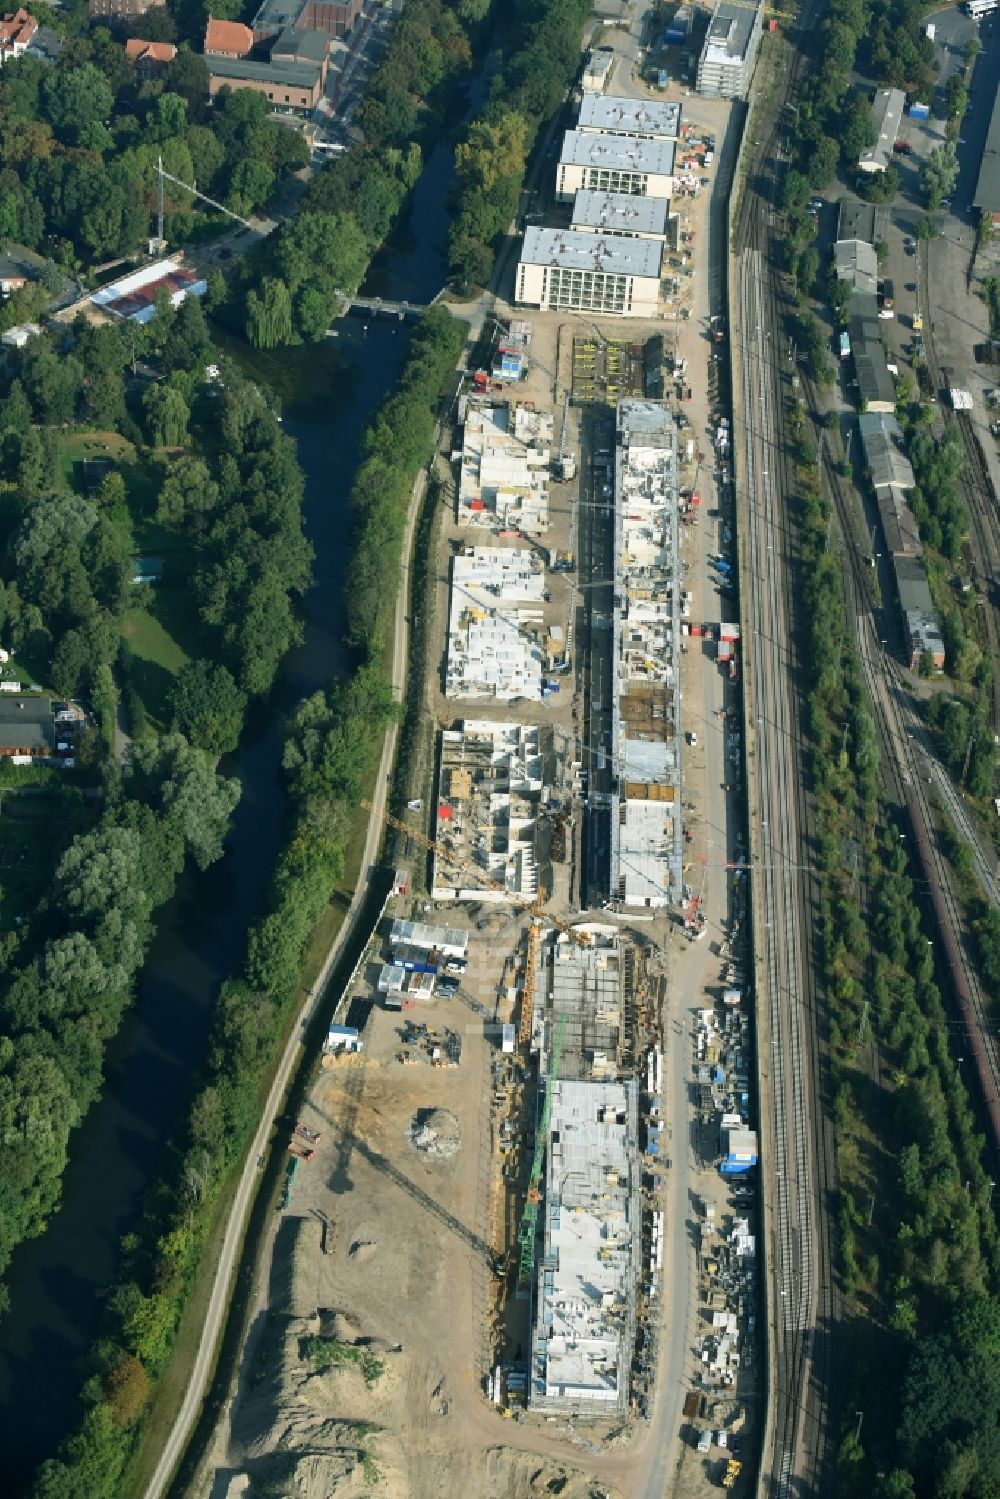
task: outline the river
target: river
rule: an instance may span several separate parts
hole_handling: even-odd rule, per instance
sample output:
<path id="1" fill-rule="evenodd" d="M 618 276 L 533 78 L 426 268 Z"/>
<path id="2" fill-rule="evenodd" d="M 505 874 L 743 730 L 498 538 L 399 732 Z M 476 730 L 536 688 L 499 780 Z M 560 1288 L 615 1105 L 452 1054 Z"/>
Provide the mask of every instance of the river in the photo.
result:
<path id="1" fill-rule="evenodd" d="M 295 438 L 306 479 L 305 526 L 315 551 L 314 583 L 307 598 L 305 642 L 290 655 L 274 699 L 249 727 L 239 751 L 223 768 L 239 777 L 243 789 L 222 862 L 188 882 L 161 915 L 135 1004 L 108 1050 L 104 1094 L 72 1139 L 61 1207 L 42 1238 L 20 1247 L 10 1271 L 12 1309 L 0 1326 L 0 1425 L 4 1432 L 3 1488 L 8 1494 L 24 1490 L 41 1460 L 52 1454 L 76 1417 L 79 1362 L 99 1330 L 104 1298 L 119 1271 L 121 1239 L 134 1227 L 144 1192 L 162 1164 L 164 1142 L 182 1123 L 221 981 L 238 966 L 280 844 L 285 806 L 279 775 L 284 707 L 328 685 L 345 664 L 343 592 L 348 493 L 364 425 L 396 380 L 408 340 L 406 324 L 345 319 L 324 346 L 259 353 L 240 348 L 238 356 L 250 375 L 268 382 L 282 401 L 286 431 Z M 373 266 L 364 290 L 370 294 L 428 303 L 444 284 L 445 197 L 452 174 L 452 149 L 444 143 L 432 153 L 411 201 L 410 212 Z"/>

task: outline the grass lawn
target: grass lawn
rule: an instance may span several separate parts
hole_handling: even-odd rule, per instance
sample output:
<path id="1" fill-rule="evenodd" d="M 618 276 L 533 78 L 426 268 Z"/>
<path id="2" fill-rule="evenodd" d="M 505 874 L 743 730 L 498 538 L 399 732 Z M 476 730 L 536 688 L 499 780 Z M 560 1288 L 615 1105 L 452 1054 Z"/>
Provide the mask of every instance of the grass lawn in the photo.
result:
<path id="1" fill-rule="evenodd" d="M 135 457 L 135 448 L 128 440 L 114 432 L 87 430 L 55 434 L 59 452 L 60 471 L 67 488 L 84 490 L 82 463 L 88 459 L 109 459 L 117 465 L 133 462 Z"/>
<path id="2" fill-rule="evenodd" d="M 82 464 L 86 459 L 107 458 L 112 460 L 126 485 L 127 502 L 108 512 L 109 517 L 124 534 L 130 552 L 160 555 L 166 559 L 187 556 L 188 548 L 184 539 L 161 525 L 155 517 L 160 478 L 159 466 L 140 457 L 132 443 L 114 433 L 77 431 L 59 437 L 60 470 L 65 486 L 85 493 Z"/>
<path id="3" fill-rule="evenodd" d="M 133 653 L 133 683 L 151 719 L 161 728 L 167 724 L 167 698 L 175 677 L 190 658 L 163 621 L 160 595 L 172 591 L 165 587 L 161 590 L 149 590 L 150 608 L 132 607 L 125 615 L 124 633 Z"/>

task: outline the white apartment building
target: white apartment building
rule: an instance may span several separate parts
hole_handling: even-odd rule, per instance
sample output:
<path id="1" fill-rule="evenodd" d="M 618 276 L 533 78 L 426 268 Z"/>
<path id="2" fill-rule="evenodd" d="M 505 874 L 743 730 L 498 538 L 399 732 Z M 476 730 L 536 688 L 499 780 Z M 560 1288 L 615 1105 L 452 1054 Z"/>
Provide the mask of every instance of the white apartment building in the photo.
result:
<path id="1" fill-rule="evenodd" d="M 714 10 L 699 60 L 696 85 L 698 93 L 709 97 L 746 98 L 760 45 L 763 25 L 763 8 L 731 3 L 724 0 Z"/>
<path id="2" fill-rule="evenodd" d="M 663 245 L 658 239 L 528 226 L 526 231 L 516 278 L 515 302 L 523 306 L 648 318 L 656 316 L 659 303 L 659 284 Z"/>
<path id="3" fill-rule="evenodd" d="M 665 138 L 645 139 L 639 137 L 588 133 L 579 129 L 565 132 L 557 173 L 556 196 L 558 201 L 568 202 L 579 189 L 609 192 L 617 192 L 656 197 L 670 197 L 672 192 L 675 148 L 673 141 Z"/>
<path id="4" fill-rule="evenodd" d="M 659 139 L 676 140 L 679 136 L 681 112 L 680 104 L 653 100 L 640 100 L 614 96 L 607 96 L 597 92 L 588 92 L 583 95 L 576 129 L 580 132 L 633 137 L 643 139 Z"/>
<path id="5" fill-rule="evenodd" d="M 639 196 L 631 194 L 598 192 L 582 189 L 576 193 L 573 202 L 571 228 L 577 231 L 663 240 L 666 236 L 670 204 L 669 199 Z"/>

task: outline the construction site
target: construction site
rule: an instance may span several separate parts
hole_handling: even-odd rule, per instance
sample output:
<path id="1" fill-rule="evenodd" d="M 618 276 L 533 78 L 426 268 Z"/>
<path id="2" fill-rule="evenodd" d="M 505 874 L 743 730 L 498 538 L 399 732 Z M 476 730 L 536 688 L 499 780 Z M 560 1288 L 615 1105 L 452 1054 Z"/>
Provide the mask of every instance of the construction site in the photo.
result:
<path id="1" fill-rule="evenodd" d="M 540 309 L 529 321 L 502 316 L 463 385 L 434 466 L 437 502 L 426 569 L 410 604 L 434 623 L 421 699 L 428 747 L 383 819 L 392 890 L 348 984 L 322 1001 L 332 1021 L 292 1148 L 258 1278 L 261 1289 L 233 1410 L 215 1451 L 216 1468 L 262 1478 L 261 1492 L 355 1499 L 373 1486 L 388 1495 L 621 1496 L 662 1493 L 676 1470 L 686 1499 L 740 1478 L 734 1451 L 752 1409 L 755 1245 L 750 1196 L 734 1202 L 729 1160 L 742 1188 L 754 1174 L 746 1011 L 717 991 L 719 932 L 740 893 L 724 810 L 709 805 L 718 773 L 698 743 L 736 689 L 737 628 L 697 623 L 722 613 L 709 567 L 708 507 L 725 482 L 713 463 L 705 390 L 693 402 L 682 334 L 708 363 L 715 335 L 693 344 L 695 284 L 685 275 L 668 335 L 663 320 L 612 321 Z M 693 191 L 670 235 L 689 262 L 696 231 L 705 238 L 706 204 Z"/>

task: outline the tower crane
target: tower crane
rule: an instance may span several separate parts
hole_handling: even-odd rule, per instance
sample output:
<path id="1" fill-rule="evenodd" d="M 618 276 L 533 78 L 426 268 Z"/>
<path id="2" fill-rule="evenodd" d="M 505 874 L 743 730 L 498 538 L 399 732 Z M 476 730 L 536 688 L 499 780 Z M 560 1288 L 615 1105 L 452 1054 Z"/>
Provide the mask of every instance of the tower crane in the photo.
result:
<path id="1" fill-rule="evenodd" d="M 412 839 L 419 845 L 459 871 L 471 874 L 487 889 L 502 895 L 504 899 L 530 913 L 531 919 L 527 935 L 524 979 L 518 1041 L 528 1047 L 532 1036 L 534 999 L 544 905 L 549 895 L 541 885 L 531 898 L 509 890 L 470 861 L 454 853 L 438 840 L 430 838 L 387 811 L 379 811 L 368 798 L 362 798 L 360 804 L 366 810 L 376 815 L 389 827 Z M 547 915 L 546 920 L 582 947 L 590 946 L 590 937 L 555 916 Z"/>

